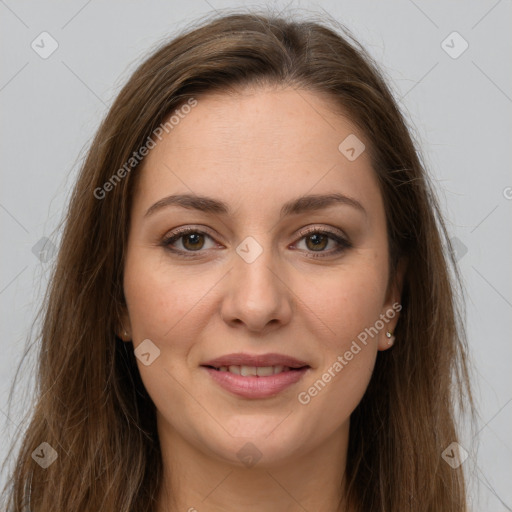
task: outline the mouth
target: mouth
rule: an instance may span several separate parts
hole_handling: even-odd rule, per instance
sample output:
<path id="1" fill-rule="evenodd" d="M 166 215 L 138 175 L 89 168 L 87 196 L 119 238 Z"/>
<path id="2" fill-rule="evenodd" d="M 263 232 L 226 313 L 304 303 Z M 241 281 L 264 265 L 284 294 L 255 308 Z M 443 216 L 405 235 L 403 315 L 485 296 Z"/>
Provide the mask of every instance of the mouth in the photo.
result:
<path id="1" fill-rule="evenodd" d="M 254 355 L 242 354 L 231 354 L 199 365 L 206 370 L 214 382 L 222 388 L 239 397 L 257 399 L 273 397 L 299 381 L 311 367 L 305 362 L 288 356 L 277 354 Z"/>
<path id="2" fill-rule="evenodd" d="M 215 367 L 208 365 L 203 366 L 220 372 L 227 372 L 244 377 L 266 377 L 283 373 L 283 372 L 296 371 L 309 368 L 309 364 L 298 368 L 280 365 L 270 366 L 259 366 L 235 365 Z"/>

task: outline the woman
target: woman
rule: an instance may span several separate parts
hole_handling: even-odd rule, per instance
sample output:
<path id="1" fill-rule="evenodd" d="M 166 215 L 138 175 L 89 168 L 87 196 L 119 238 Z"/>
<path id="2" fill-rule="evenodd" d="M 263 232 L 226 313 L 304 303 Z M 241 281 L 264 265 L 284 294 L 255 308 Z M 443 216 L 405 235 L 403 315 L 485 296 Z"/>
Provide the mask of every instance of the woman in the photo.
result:
<path id="1" fill-rule="evenodd" d="M 322 24 L 262 15 L 234 14 L 215 18 L 162 46 L 137 69 L 115 101 L 94 139 L 71 198 L 59 255 L 45 304 L 38 372 L 39 393 L 32 419 L 23 441 L 9 491 L 8 510 L 138 511 L 290 510 L 329 511 L 458 512 L 467 510 L 462 465 L 447 463 L 443 453 L 457 445 L 454 409 L 466 392 L 472 406 L 467 375 L 464 332 L 456 301 L 457 276 L 439 207 L 404 120 L 376 66 L 356 42 Z"/>

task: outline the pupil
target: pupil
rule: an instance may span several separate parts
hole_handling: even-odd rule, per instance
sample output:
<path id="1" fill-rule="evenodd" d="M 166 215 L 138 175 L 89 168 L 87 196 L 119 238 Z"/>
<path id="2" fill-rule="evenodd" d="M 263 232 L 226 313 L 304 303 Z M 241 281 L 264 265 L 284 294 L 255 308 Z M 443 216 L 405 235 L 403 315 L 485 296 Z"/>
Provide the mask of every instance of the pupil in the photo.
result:
<path id="1" fill-rule="evenodd" d="M 326 237 L 325 236 L 320 234 L 314 234 L 309 236 L 309 240 L 312 242 L 314 247 L 319 248 L 317 247 L 323 248 L 323 245 L 325 245 L 325 240 L 322 240 Z"/>
<path id="2" fill-rule="evenodd" d="M 185 240 L 185 246 L 189 246 L 191 245 L 193 246 L 199 243 L 199 242 L 201 235 L 200 235 L 196 233 L 194 233 L 186 235 Z M 198 248 L 196 247 L 191 247 L 194 248 Z"/>

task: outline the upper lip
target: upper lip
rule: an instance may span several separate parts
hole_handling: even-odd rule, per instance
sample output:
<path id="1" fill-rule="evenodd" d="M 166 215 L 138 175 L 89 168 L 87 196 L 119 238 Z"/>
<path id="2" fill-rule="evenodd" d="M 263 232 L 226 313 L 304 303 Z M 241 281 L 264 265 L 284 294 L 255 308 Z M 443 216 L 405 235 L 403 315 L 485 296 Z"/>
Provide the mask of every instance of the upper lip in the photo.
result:
<path id="1" fill-rule="evenodd" d="M 259 355 L 254 355 L 242 353 L 233 353 L 210 360 L 201 364 L 201 366 L 211 366 L 217 368 L 224 366 L 249 366 L 256 367 L 279 366 L 277 365 L 286 366 L 292 368 L 300 368 L 306 366 L 310 366 L 305 362 L 284 354 L 271 353 Z"/>

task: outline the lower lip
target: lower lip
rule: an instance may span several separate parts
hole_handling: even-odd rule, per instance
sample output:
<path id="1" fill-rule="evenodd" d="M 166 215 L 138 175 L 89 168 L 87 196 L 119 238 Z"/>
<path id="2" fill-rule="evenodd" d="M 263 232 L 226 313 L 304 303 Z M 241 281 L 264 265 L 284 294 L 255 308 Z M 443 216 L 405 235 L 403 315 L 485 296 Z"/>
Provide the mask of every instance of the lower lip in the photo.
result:
<path id="1" fill-rule="evenodd" d="M 218 383 L 221 387 L 234 394 L 241 397 L 255 399 L 272 397 L 300 380 L 310 367 L 306 367 L 296 370 L 292 370 L 266 377 L 250 376 L 246 377 L 228 372 L 223 372 L 207 367 L 203 367 L 210 375 L 214 381 Z"/>

